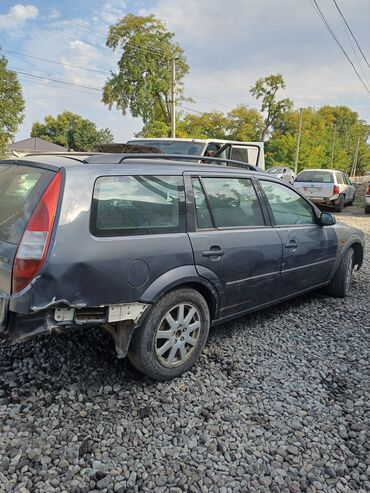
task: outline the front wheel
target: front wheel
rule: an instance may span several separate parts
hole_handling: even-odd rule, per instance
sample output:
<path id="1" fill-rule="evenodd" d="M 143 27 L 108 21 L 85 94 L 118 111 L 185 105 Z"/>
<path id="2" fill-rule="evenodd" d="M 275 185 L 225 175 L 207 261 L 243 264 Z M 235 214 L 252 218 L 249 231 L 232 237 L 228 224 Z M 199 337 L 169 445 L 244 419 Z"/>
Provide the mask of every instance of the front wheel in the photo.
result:
<path id="1" fill-rule="evenodd" d="M 209 309 L 205 300 L 195 289 L 183 288 L 172 291 L 161 298 L 151 309 L 141 326 L 135 330 L 130 346 L 128 356 L 132 364 L 140 371 L 156 380 L 163 381 L 178 377 L 189 369 L 199 357 L 208 337 L 210 321 Z"/>
<path id="2" fill-rule="evenodd" d="M 351 247 L 346 253 L 339 266 L 335 275 L 333 279 L 326 289 L 328 294 L 337 297 L 346 297 L 348 294 L 352 280 L 352 277 L 354 265 L 354 251 Z"/>

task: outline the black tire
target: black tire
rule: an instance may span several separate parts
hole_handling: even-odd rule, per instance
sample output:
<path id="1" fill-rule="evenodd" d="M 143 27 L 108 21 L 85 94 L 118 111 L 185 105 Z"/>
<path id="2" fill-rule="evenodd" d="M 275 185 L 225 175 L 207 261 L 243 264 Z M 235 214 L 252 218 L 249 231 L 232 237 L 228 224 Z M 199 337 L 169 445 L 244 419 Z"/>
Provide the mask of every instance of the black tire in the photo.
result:
<path id="1" fill-rule="evenodd" d="M 326 289 L 327 294 L 337 297 L 342 297 L 342 298 L 347 296 L 350 288 L 352 278 L 352 274 L 354 266 L 354 251 L 351 247 L 346 253 L 339 266 L 335 275 L 333 279 Z"/>
<path id="2" fill-rule="evenodd" d="M 365 208 L 365 214 L 370 214 L 370 205 L 366 205 Z"/>
<path id="3" fill-rule="evenodd" d="M 138 370 L 152 378 L 159 381 L 169 380 L 178 377 L 189 369 L 199 357 L 208 338 L 210 319 L 209 308 L 204 298 L 196 290 L 189 288 L 180 288 L 172 291 L 162 297 L 150 310 L 142 324 L 135 331 L 132 338 L 128 354 L 129 360 Z M 190 307 L 187 315 L 195 308 L 195 319 L 199 320 L 199 331 L 192 329 L 188 326 L 190 340 L 196 340 L 195 344 L 186 343 L 187 333 L 181 333 L 187 330 L 181 324 L 175 329 L 171 328 L 167 321 L 166 316 L 170 313 L 171 317 L 181 306 Z M 171 359 L 178 357 L 180 361 L 172 363 L 177 366 L 168 367 L 160 358 L 164 361 L 166 353 L 170 361 L 172 348 L 176 349 Z M 165 342 L 158 348 L 158 334 L 159 328 L 163 332 L 171 332 L 171 336 L 166 337 Z M 168 350 L 159 357 L 158 353 L 167 343 L 171 343 Z M 181 363 L 183 355 L 178 345 L 183 345 L 186 359 Z M 181 317 L 179 311 L 178 320 L 171 319 L 177 324 Z M 196 333 L 195 337 L 191 337 L 190 333 Z M 180 342 L 180 338 L 185 339 L 185 342 Z M 193 325 L 198 323 L 196 320 Z"/>
<path id="4" fill-rule="evenodd" d="M 337 212 L 342 212 L 344 208 L 345 204 L 345 199 L 344 195 L 340 195 L 339 199 L 339 203 L 334 207 L 334 211 Z"/>

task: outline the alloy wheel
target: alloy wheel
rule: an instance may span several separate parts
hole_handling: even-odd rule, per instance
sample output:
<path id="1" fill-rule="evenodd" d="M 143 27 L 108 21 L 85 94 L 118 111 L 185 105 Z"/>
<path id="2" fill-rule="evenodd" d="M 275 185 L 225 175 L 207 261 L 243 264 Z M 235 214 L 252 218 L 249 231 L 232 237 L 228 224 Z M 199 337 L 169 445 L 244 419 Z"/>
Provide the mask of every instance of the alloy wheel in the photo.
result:
<path id="1" fill-rule="evenodd" d="M 156 357 L 163 366 L 170 368 L 178 367 L 188 360 L 191 355 L 198 344 L 201 332 L 201 317 L 200 312 L 196 306 L 190 303 L 182 303 L 176 305 L 169 309 L 159 324 L 155 334 L 155 349 Z"/>

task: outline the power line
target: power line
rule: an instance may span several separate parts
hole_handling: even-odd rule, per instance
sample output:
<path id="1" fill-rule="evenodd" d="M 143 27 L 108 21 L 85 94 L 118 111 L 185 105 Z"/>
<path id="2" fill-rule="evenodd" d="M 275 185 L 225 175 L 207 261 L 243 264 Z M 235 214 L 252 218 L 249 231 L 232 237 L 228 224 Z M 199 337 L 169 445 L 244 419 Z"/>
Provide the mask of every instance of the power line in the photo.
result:
<path id="1" fill-rule="evenodd" d="M 62 79 L 57 79 L 49 77 L 37 75 L 35 74 L 11 69 L 11 71 L 17 73 L 17 74 L 26 76 L 31 77 L 42 80 L 46 80 L 70 86 L 74 86 L 77 87 L 91 90 L 101 92 L 102 89 L 97 87 L 90 86 L 69 82 Z"/>
<path id="2" fill-rule="evenodd" d="M 333 2 L 335 6 L 340 14 L 346 26 L 355 42 L 364 60 L 369 68 L 370 68 L 370 65 L 358 42 L 347 21 L 339 6 L 338 5 L 336 0 L 333 0 Z"/>
<path id="3" fill-rule="evenodd" d="M 341 19 L 342 25 L 347 38 L 357 62 L 357 64 L 360 70 L 363 77 L 366 82 L 368 82 L 367 77 L 364 71 L 361 63 L 360 60 L 358 52 L 355 48 L 353 41 L 350 36 L 348 30 L 344 21 L 342 17 Z"/>
<path id="4" fill-rule="evenodd" d="M 359 73 L 352 61 L 338 39 L 335 34 L 319 6 L 317 0 L 310 0 L 311 3 L 314 7 L 327 28 L 340 49 L 343 53 L 355 72 L 360 81 L 363 85 L 366 90 L 369 94 L 370 96 L 370 89 L 366 84 Z"/>
<path id="5" fill-rule="evenodd" d="M 195 110 L 192 109 L 184 106 L 181 106 L 181 108 L 191 112 L 194 113 L 199 114 L 203 114 L 203 112 Z"/>
<path id="6" fill-rule="evenodd" d="M 56 61 L 30 55 L 1 48 L 0 47 L 0 51 L 14 55 L 19 56 L 21 56 L 33 59 L 63 66 L 83 70 L 99 73 L 101 74 L 108 75 L 105 71 L 97 69 L 94 69 L 86 67 L 76 66 L 71 64 L 59 62 Z"/>
<path id="7" fill-rule="evenodd" d="M 49 81 L 48 87 L 50 87 L 54 89 L 61 89 L 64 91 L 72 91 L 91 96 L 93 91 L 85 89 L 72 86 L 60 85 L 60 83 L 56 83 L 52 81 Z M 41 86 L 45 88 L 45 83 L 41 80 L 30 77 L 26 75 L 19 75 L 19 79 L 23 81 L 27 81 L 27 83 L 32 83 Z M 94 93 L 98 96 L 98 92 Z"/>

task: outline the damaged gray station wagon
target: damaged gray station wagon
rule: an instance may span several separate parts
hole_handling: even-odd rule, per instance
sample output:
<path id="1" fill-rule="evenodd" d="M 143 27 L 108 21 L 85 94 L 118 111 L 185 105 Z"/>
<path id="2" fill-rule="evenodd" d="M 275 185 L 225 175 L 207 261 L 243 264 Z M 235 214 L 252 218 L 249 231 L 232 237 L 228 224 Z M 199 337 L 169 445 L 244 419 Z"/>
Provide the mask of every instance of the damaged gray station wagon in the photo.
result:
<path id="1" fill-rule="evenodd" d="M 80 327 L 102 326 L 113 336 L 118 357 L 126 357 L 142 372 L 158 380 L 165 380 L 181 375 L 197 360 L 207 340 L 209 327 L 317 288 L 325 287 L 332 295 L 345 296 L 348 292 L 354 267 L 362 264 L 364 249 L 363 232 L 342 224 L 336 224 L 332 215 L 321 212 L 299 192 L 280 180 L 247 165 L 230 162 L 229 166 L 209 165 L 180 156 L 99 154 L 82 160 L 68 156 L 36 156 L 0 162 L 0 334 L 13 344 L 42 333 L 63 332 Z"/>

